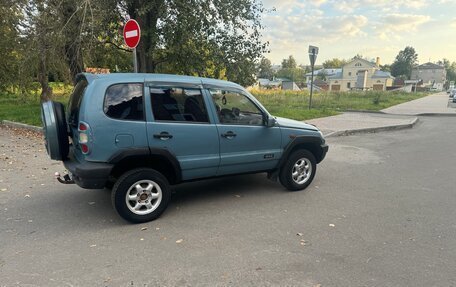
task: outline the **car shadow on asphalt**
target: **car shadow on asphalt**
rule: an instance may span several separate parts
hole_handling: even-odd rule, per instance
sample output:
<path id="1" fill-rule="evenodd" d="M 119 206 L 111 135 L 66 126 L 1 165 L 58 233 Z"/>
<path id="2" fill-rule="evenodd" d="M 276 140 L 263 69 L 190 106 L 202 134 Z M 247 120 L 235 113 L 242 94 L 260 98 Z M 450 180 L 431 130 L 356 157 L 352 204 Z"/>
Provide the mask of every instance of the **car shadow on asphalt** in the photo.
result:
<path id="1" fill-rule="evenodd" d="M 223 200 L 227 197 L 235 197 L 251 195 L 260 195 L 268 193 L 276 193 L 284 190 L 279 183 L 271 181 L 266 178 L 266 174 L 256 174 L 252 175 L 229 176 L 213 179 L 185 183 L 172 187 L 173 193 L 172 204 L 197 204 L 200 202 L 207 200 Z"/>
<path id="2" fill-rule="evenodd" d="M 56 188 L 50 192 L 38 193 L 32 200 L 25 202 L 20 209 L 28 211 L 14 217 L 43 222 L 47 226 L 63 231 L 67 229 L 87 230 L 104 229 L 111 227 L 129 225 L 115 211 L 111 204 L 111 195 L 109 189 L 97 190 L 88 190 L 82 189 L 75 185 L 69 185 Z M 195 209 L 204 209 L 208 202 L 223 204 L 229 199 L 240 197 L 273 197 L 282 193 L 286 190 L 278 183 L 273 182 L 267 179 L 265 174 L 232 176 L 180 184 L 172 187 L 173 196 L 170 206 L 158 220 L 169 217 L 175 219 L 183 215 L 174 208 L 178 206 L 189 211 Z"/>

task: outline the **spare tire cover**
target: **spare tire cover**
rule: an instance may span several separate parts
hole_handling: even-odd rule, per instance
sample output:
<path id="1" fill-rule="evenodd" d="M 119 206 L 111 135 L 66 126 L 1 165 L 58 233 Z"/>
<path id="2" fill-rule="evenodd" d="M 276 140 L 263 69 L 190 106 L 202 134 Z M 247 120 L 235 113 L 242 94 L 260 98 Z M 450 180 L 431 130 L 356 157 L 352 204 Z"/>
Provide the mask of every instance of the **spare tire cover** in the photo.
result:
<path id="1" fill-rule="evenodd" d="M 69 146 L 67 126 L 65 117 L 64 108 L 63 104 L 57 102 L 47 101 L 42 104 L 41 114 L 43 126 L 43 131 L 45 142 L 45 146 L 48 153 L 51 159 L 56 160 L 63 160 L 67 158 L 69 150 Z"/>

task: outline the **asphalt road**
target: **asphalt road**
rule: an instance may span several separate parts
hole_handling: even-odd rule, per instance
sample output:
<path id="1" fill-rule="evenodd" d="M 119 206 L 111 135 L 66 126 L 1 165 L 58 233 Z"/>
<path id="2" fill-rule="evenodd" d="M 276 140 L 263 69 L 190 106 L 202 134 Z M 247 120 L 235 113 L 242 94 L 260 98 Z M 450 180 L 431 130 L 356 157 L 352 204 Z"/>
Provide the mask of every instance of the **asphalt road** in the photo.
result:
<path id="1" fill-rule="evenodd" d="M 146 224 L 132 225 L 122 220 L 111 207 L 109 193 L 105 190 L 93 191 L 54 182 L 53 172 L 63 169 L 59 163 L 49 161 L 38 140 L 0 128 L 0 286 L 319 286 L 456 286 L 456 117 L 422 117 L 414 129 L 328 139 L 331 148 L 327 158 L 318 168 L 318 173 L 312 185 L 305 191 L 291 193 L 260 175 L 231 177 L 182 185 L 176 188 L 172 204 L 159 220 Z"/>

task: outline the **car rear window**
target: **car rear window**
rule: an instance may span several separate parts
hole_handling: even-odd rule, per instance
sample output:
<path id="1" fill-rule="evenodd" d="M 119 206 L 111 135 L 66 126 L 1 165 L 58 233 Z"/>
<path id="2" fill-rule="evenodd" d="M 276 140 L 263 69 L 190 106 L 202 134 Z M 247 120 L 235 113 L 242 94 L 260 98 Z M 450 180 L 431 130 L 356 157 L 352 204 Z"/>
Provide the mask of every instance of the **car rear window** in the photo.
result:
<path id="1" fill-rule="evenodd" d="M 80 106 L 86 89 L 88 85 L 88 83 L 85 79 L 81 79 L 83 80 L 78 81 L 70 97 L 68 108 L 68 123 L 73 126 L 77 126 L 78 123 L 79 111 Z"/>
<path id="2" fill-rule="evenodd" d="M 135 83 L 130 83 L 126 84 L 116 84 L 109 87 L 106 92 L 104 104 L 104 111 L 106 115 L 110 117 L 115 119 L 140 121 L 144 119 L 143 92 L 143 84 Z"/>

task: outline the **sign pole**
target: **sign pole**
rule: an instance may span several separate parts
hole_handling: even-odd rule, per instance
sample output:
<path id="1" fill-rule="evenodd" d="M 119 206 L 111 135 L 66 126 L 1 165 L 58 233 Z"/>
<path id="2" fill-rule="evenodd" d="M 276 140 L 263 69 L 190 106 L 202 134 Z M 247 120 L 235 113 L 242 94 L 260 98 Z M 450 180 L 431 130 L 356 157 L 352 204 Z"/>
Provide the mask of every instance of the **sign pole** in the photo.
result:
<path id="1" fill-rule="evenodd" d="M 310 62 L 311 64 L 311 86 L 310 90 L 309 107 L 309 111 L 312 107 L 312 101 L 313 91 L 314 73 L 314 66 L 319 49 L 318 47 L 314 46 L 309 46 L 309 50 L 308 50 Z"/>
<path id="2" fill-rule="evenodd" d="M 138 64 L 137 57 L 136 46 L 133 50 L 133 55 L 134 71 L 136 73 L 138 73 Z"/>
<path id="3" fill-rule="evenodd" d="M 309 110 L 311 109 L 312 105 L 313 86 L 314 76 L 314 65 L 312 62 L 311 69 L 311 86 L 310 93 L 309 106 Z M 315 57 L 315 54 L 312 55 Z"/>

